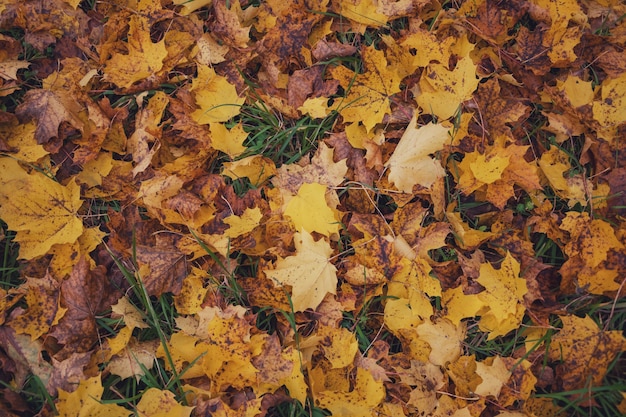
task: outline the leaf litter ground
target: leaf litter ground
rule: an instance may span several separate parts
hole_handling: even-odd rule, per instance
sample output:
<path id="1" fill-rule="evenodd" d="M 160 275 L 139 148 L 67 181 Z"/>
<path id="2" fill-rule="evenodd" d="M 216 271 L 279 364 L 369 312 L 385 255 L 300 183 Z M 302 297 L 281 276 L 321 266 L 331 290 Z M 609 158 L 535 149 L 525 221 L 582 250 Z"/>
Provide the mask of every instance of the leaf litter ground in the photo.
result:
<path id="1" fill-rule="evenodd" d="M 210 0 L 138 1 L 5 1 L 0 7 L 0 246 L 3 256 L 0 286 L 0 412 L 4 415 L 208 416 L 488 416 L 626 415 L 624 278 L 626 274 L 626 102 L 626 7 L 617 0 L 469 2 L 341 0 L 281 1 Z"/>

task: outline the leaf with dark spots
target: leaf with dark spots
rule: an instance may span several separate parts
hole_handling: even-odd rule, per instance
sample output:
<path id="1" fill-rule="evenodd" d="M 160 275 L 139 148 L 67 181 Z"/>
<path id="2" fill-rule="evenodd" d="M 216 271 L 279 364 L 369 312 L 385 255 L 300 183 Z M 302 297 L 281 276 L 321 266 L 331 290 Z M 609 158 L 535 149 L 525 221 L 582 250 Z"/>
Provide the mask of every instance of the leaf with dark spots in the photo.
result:
<path id="1" fill-rule="evenodd" d="M 182 290 L 182 283 L 187 274 L 187 267 L 185 255 L 174 247 L 156 247 L 141 245 L 136 245 L 136 252 L 141 280 L 149 295 L 158 297 L 163 294 L 170 292 L 176 295 Z"/>
<path id="2" fill-rule="evenodd" d="M 24 97 L 23 102 L 17 107 L 16 114 L 23 120 L 32 119 L 36 121 L 37 127 L 35 134 L 38 144 L 44 144 L 59 135 L 59 127 L 62 122 L 68 122 L 74 127 L 82 130 L 83 124 L 78 114 L 81 110 L 81 106 L 71 97 L 58 92 L 43 89 L 29 90 Z"/>

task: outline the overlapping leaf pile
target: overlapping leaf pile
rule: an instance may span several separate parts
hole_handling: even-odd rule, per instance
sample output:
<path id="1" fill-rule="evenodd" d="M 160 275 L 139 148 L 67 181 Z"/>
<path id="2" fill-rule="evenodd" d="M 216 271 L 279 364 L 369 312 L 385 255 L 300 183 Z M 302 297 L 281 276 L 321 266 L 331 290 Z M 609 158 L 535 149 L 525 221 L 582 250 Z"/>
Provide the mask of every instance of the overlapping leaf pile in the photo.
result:
<path id="1" fill-rule="evenodd" d="M 131 415 L 131 404 L 101 404 L 100 398 L 117 398 L 102 380 L 139 378 L 156 365 L 182 382 L 169 390 L 147 389 L 132 404 L 138 415 L 262 416 L 282 402 L 295 400 L 344 416 L 544 416 L 556 412 L 550 401 L 533 396 L 534 391 L 585 391 L 601 384 L 608 367 L 626 347 L 622 332 L 602 329 L 593 319 L 569 314 L 562 297 L 605 296 L 616 303 L 623 291 L 626 268 L 626 167 L 626 7 L 618 0 L 468 2 L 341 0 L 243 2 L 239 0 L 129 1 L 5 1 L 0 8 L 0 92 L 4 105 L 0 118 L 0 217 L 16 235 L 22 263 L 20 286 L 0 288 L 0 359 L 2 380 L 0 410 L 7 415 L 26 415 L 24 400 L 15 394 L 33 375 L 41 381 L 61 415 Z M 274 144 L 254 148 L 256 127 L 247 114 L 270 115 L 282 123 L 277 132 L 301 120 L 328 126 L 328 134 L 291 158 L 271 158 Z M 153 300 L 173 294 L 176 330 L 167 341 L 137 336 L 148 322 L 122 272 L 130 272 Z M 469 330 L 486 341 L 513 335 L 522 342 L 507 355 L 474 356 L 467 344 Z M 541 244 L 552 244 L 562 262 L 541 253 Z M 111 201 L 107 222 L 93 209 Z M 117 319 L 110 329 L 101 328 L 102 318 Z M 259 325 L 263 317 L 273 320 L 270 326 Z M 41 414 L 53 413 L 49 403 Z"/>

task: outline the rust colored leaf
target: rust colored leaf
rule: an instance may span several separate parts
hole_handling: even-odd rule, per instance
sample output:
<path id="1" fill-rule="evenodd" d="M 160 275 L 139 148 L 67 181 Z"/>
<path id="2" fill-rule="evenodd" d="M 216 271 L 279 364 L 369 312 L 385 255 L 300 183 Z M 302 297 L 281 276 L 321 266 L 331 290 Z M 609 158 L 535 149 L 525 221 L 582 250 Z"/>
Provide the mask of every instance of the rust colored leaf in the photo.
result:
<path id="1" fill-rule="evenodd" d="M 34 119 L 37 124 L 37 128 L 35 132 L 35 136 L 38 144 L 44 144 L 48 142 L 59 135 L 59 127 L 61 123 L 66 122 L 78 129 L 83 129 L 84 124 L 78 114 L 81 110 L 80 105 L 71 97 L 61 92 L 56 92 L 44 89 L 35 89 L 27 92 L 22 102 L 16 112 L 19 117 L 25 119 Z"/>
<path id="2" fill-rule="evenodd" d="M 85 258 L 81 258 L 72 271 L 69 277 L 61 285 L 61 306 L 67 309 L 66 313 L 49 334 L 56 338 L 58 342 L 64 346 L 63 350 L 57 355 L 60 360 L 75 352 L 79 353 L 90 351 L 98 340 L 98 329 L 96 323 L 96 316 L 111 306 L 121 295 L 119 290 L 107 275 L 106 269 L 101 265 L 91 270 L 88 262 Z"/>

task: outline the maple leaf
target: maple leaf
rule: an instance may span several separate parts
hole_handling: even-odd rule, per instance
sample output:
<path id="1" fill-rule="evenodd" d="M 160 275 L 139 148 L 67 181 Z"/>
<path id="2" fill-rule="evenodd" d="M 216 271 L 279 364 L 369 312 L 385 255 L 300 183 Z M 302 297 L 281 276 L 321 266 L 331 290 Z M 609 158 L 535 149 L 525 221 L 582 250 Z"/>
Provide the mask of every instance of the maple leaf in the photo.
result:
<path id="1" fill-rule="evenodd" d="M 344 89 L 350 87 L 346 100 L 347 105 L 340 110 L 345 123 L 362 122 L 368 131 L 372 130 L 375 125 L 382 122 L 385 115 L 391 113 L 389 97 L 396 93 L 400 92 L 399 86 L 401 79 L 394 65 L 389 65 L 383 51 L 376 50 L 372 47 L 365 47 L 362 53 L 364 64 L 367 71 L 356 75 L 342 65 L 331 70 L 332 76 L 339 80 Z M 365 2 L 370 0 L 361 0 Z"/>
<path id="2" fill-rule="evenodd" d="M 63 122 L 67 122 L 76 128 L 83 129 L 84 124 L 78 113 L 83 109 L 76 101 L 66 94 L 62 92 L 43 89 L 34 89 L 27 92 L 24 97 L 22 102 L 15 111 L 19 117 L 35 119 L 37 126 L 35 134 L 38 144 L 44 144 L 49 142 L 53 138 L 58 137 L 59 133 L 59 127 Z"/>
<path id="3" fill-rule="evenodd" d="M 469 55 L 459 60 L 453 70 L 447 69 L 447 63 L 443 64 L 435 63 L 430 64 L 420 78 L 419 85 L 421 91 L 417 98 L 417 103 L 425 113 L 432 114 L 441 120 L 445 120 L 453 116 L 458 110 L 461 104 L 470 98 L 478 86 L 479 80 L 476 76 L 476 66 Z"/>
<path id="4" fill-rule="evenodd" d="M 196 104 L 198 109 L 191 113 L 191 118 L 200 124 L 222 123 L 239 114 L 241 106 L 246 99 L 238 96 L 235 86 L 229 83 L 227 79 L 216 74 L 212 67 L 202 65 L 198 65 L 198 75 L 192 82 L 192 86 L 190 90 L 194 93 Z"/>
<path id="5" fill-rule="evenodd" d="M 449 129 L 439 124 L 429 124 L 418 128 L 415 114 L 393 153 L 385 165 L 389 170 L 389 181 L 394 183 L 398 189 L 406 193 L 412 193 L 413 186 L 417 184 L 429 189 L 437 179 L 445 177 L 445 171 L 439 162 L 429 156 L 443 149 L 444 144 L 450 140 Z"/>
<path id="6" fill-rule="evenodd" d="M 22 294 L 29 308 L 19 314 L 18 311 L 14 311 L 11 318 L 7 324 L 13 328 L 19 334 L 28 333 L 34 341 L 49 331 L 50 327 L 57 324 L 59 320 L 67 310 L 59 306 L 59 294 L 60 290 L 59 285 L 48 273 L 44 278 L 28 278 L 25 284 L 21 285 L 18 289 L 11 291 L 12 294 Z"/>
<path id="7" fill-rule="evenodd" d="M 181 405 L 176 401 L 175 396 L 171 391 L 164 390 L 160 390 L 156 388 L 150 388 L 142 393 L 141 399 L 137 405 L 137 412 L 146 417 L 189 417 L 194 408 Z"/>
<path id="8" fill-rule="evenodd" d="M 199 312 L 202 308 L 201 306 L 208 289 L 204 287 L 205 276 L 205 272 L 195 267 L 192 267 L 191 271 L 183 281 L 181 290 L 179 294 L 174 296 L 174 303 L 179 314 L 193 314 Z"/>
<path id="9" fill-rule="evenodd" d="M 315 310 L 327 293 L 335 294 L 337 283 L 336 268 L 329 260 L 332 250 L 329 244 L 323 239 L 316 242 L 305 229 L 294 235 L 294 243 L 297 255 L 278 260 L 275 270 L 268 270 L 264 273 L 281 286 L 288 285 L 292 287 L 291 300 L 293 304 L 294 311 L 303 311 L 309 308 Z"/>
<path id="10" fill-rule="evenodd" d="M 306 183 L 317 183 L 325 185 L 329 187 L 335 187 L 343 182 L 348 169 L 345 159 L 341 159 L 337 162 L 334 162 L 333 155 L 333 149 L 329 147 L 326 143 L 322 142 L 318 148 L 310 163 L 301 165 L 297 164 L 286 164 L 280 167 L 276 172 L 276 176 L 272 180 L 272 184 L 283 193 L 289 192 L 294 195 L 297 194 L 301 186 Z"/>
<path id="11" fill-rule="evenodd" d="M 100 374 L 82 381 L 81 381 L 76 390 L 71 393 L 63 390 L 59 390 L 59 397 L 56 406 L 58 413 L 60 417 L 90 416 L 95 417 L 127 417 L 131 415 L 131 412 L 116 404 L 105 404 L 100 401 L 104 390 L 102 384 Z"/>
<path id="12" fill-rule="evenodd" d="M 142 342 L 138 342 L 132 337 L 128 343 L 115 355 L 109 361 L 106 370 L 111 373 L 118 376 L 123 379 L 134 377 L 138 381 L 152 369 L 155 363 L 154 356 L 159 344 L 156 340 Z"/>
<path id="13" fill-rule="evenodd" d="M 21 244 L 20 257 L 26 259 L 32 259 L 46 254 L 54 244 L 74 243 L 83 232 L 83 224 L 78 215 L 78 211 L 82 205 L 80 197 L 80 187 L 73 181 L 64 186 L 37 172 L 29 174 L 14 159 L 0 156 L 0 216 L 9 226 L 13 230 L 17 231 L 16 240 Z"/>
<path id="14" fill-rule="evenodd" d="M 252 156 L 246 157 L 233 162 L 224 162 L 224 169 L 222 174 L 227 176 L 232 179 L 247 178 L 256 186 L 258 186 L 276 174 L 276 164 L 270 159 L 257 154 Z"/>
<path id="15" fill-rule="evenodd" d="M 514 185 L 519 185 L 529 193 L 541 188 L 536 166 L 525 161 L 524 157 L 529 147 L 511 144 L 507 147 L 495 146 L 484 154 L 477 151 L 466 153 L 464 159 L 457 165 L 461 174 L 458 180 L 459 186 L 464 194 L 468 195 L 482 187 L 486 188 L 486 199 L 502 210 L 510 197 L 514 197 Z"/>
<path id="16" fill-rule="evenodd" d="M 47 386 L 54 368 L 48 361 L 44 360 L 42 353 L 44 349 L 42 340 L 32 340 L 30 336 L 17 334 L 10 326 L 0 326 L 0 347 L 6 352 L 6 356 L 13 364 L 11 373 L 13 377 L 12 381 L 16 386 L 23 387 L 29 374 L 35 375 Z M 54 390 L 48 391 L 54 393 Z"/>
<path id="17" fill-rule="evenodd" d="M 120 291 L 107 275 L 105 267 L 101 265 L 91 270 L 86 258 L 82 257 L 73 269 L 71 274 L 61 285 L 61 306 L 67 309 L 66 313 L 48 335 L 55 337 L 59 343 L 64 345 L 64 349 L 61 354 L 69 352 L 84 352 L 89 351 L 98 339 L 98 333 L 96 319 L 97 314 L 110 307 L 113 302 L 119 298 Z"/>
<path id="18" fill-rule="evenodd" d="M 147 292 L 151 296 L 159 296 L 165 293 L 170 292 L 176 295 L 181 291 L 183 279 L 187 276 L 185 257 L 184 254 L 173 247 L 169 246 L 156 246 L 136 245 L 136 257 L 139 268 L 140 278 Z"/>
<path id="19" fill-rule="evenodd" d="M 169 101 L 168 97 L 162 92 L 157 92 L 148 102 L 147 106 L 139 111 L 135 123 L 135 130 L 128 140 L 128 150 L 132 155 L 136 165 L 133 169 L 133 176 L 145 171 L 151 163 L 153 157 L 160 148 L 160 143 L 161 129 L 159 126 L 164 111 Z"/>
<path id="20" fill-rule="evenodd" d="M 624 116 L 626 108 L 626 74 L 622 74 L 616 78 L 608 78 L 603 81 L 601 85 L 601 100 L 597 100 L 593 102 L 593 118 L 598 121 L 601 127 L 598 132 L 599 136 L 609 141 L 614 140 L 617 136 L 617 127 L 626 122 L 626 116 Z"/>
<path id="21" fill-rule="evenodd" d="M 140 81 L 153 76 L 163 69 L 163 61 L 168 55 L 164 39 L 154 44 L 151 40 L 150 35 L 150 26 L 148 18 L 140 15 L 132 15 L 129 22 L 128 41 L 126 45 L 128 49 L 128 54 L 115 53 L 105 62 L 104 73 L 104 78 L 122 88 L 127 89 L 131 87 L 133 83 Z"/>
<path id="22" fill-rule="evenodd" d="M 385 390 L 382 381 L 376 381 L 372 375 L 366 370 L 362 368 L 357 368 L 356 375 L 356 381 L 353 390 L 318 390 L 312 393 L 317 407 L 329 409 L 333 415 L 352 416 L 356 417 L 359 416 L 367 417 L 372 416 L 373 409 L 385 398 Z"/>
<path id="23" fill-rule="evenodd" d="M 618 290 L 621 286 L 614 280 L 620 276 L 621 260 L 612 265 L 608 262 L 615 252 L 623 252 L 624 244 L 619 240 L 610 224 L 600 219 L 591 219 L 588 213 L 568 212 L 566 216 L 562 221 L 560 228 L 570 234 L 570 239 L 564 247 L 564 252 L 568 255 L 568 259 L 561 269 L 563 280 L 561 287 L 565 289 L 574 284 L 578 287 L 595 294 L 599 294 Z"/>
<path id="24" fill-rule="evenodd" d="M 216 16 L 216 21 L 212 26 L 213 32 L 219 36 L 227 45 L 237 48 L 246 48 L 250 39 L 249 34 L 251 27 L 245 24 L 245 17 L 239 0 L 231 2 L 223 0 L 215 0 L 214 5 Z"/>
<path id="25" fill-rule="evenodd" d="M 555 360 L 560 360 L 560 376 L 564 390 L 568 391 L 583 388 L 589 379 L 590 386 L 599 386 L 607 371 L 608 366 L 619 352 L 626 350 L 626 340 L 620 330 L 609 331 L 601 330 L 591 317 L 587 316 L 581 318 L 574 315 L 561 316 L 563 327 L 556 335 L 552 337 L 549 349 L 550 359 Z"/>
<path id="26" fill-rule="evenodd" d="M 466 317 L 481 316 L 479 326 L 482 331 L 490 332 L 488 339 L 492 339 L 506 334 L 520 325 L 525 312 L 523 297 L 527 293 L 526 279 L 519 278 L 520 268 L 519 264 L 508 252 L 499 269 L 495 269 L 491 264 L 485 263 L 480 265 L 480 274 L 477 281 L 486 289 L 478 294 L 465 294 L 460 286 L 452 290 L 444 291 L 442 301 L 447 307 L 447 318 L 457 325 L 461 319 Z"/>
<path id="27" fill-rule="evenodd" d="M 249 134 L 244 131 L 242 124 L 239 123 L 230 129 L 227 129 L 225 125 L 221 123 L 211 123 L 210 126 L 212 139 L 211 140 L 211 145 L 216 149 L 227 154 L 230 158 L 234 158 L 238 156 L 246 150 L 246 148 L 243 144 Z"/>
<path id="28" fill-rule="evenodd" d="M 258 396 L 264 393 L 275 391 L 277 387 L 284 385 L 289 391 L 290 396 L 302 402 L 306 402 L 307 392 L 307 386 L 303 374 L 298 365 L 300 362 L 300 354 L 297 350 L 290 346 L 283 349 L 276 332 L 265 340 L 263 354 L 257 356 L 252 359 L 252 363 L 259 371 L 258 377 L 260 386 L 254 389 Z"/>
<path id="29" fill-rule="evenodd" d="M 379 27 L 385 25 L 389 17 L 377 10 L 377 3 L 371 0 L 341 0 L 338 6 L 340 15 L 352 21 L 356 32 L 363 33 L 367 27 Z"/>
<path id="30" fill-rule="evenodd" d="M 325 185 L 315 183 L 313 184 L 303 184 L 298 191 L 297 195 L 292 198 L 285 206 L 284 211 L 284 215 L 290 218 L 294 225 L 296 230 L 304 229 L 317 232 L 322 234 L 328 236 L 338 233 L 339 229 L 339 216 L 337 210 L 328 206 L 325 196 L 327 189 Z"/>

